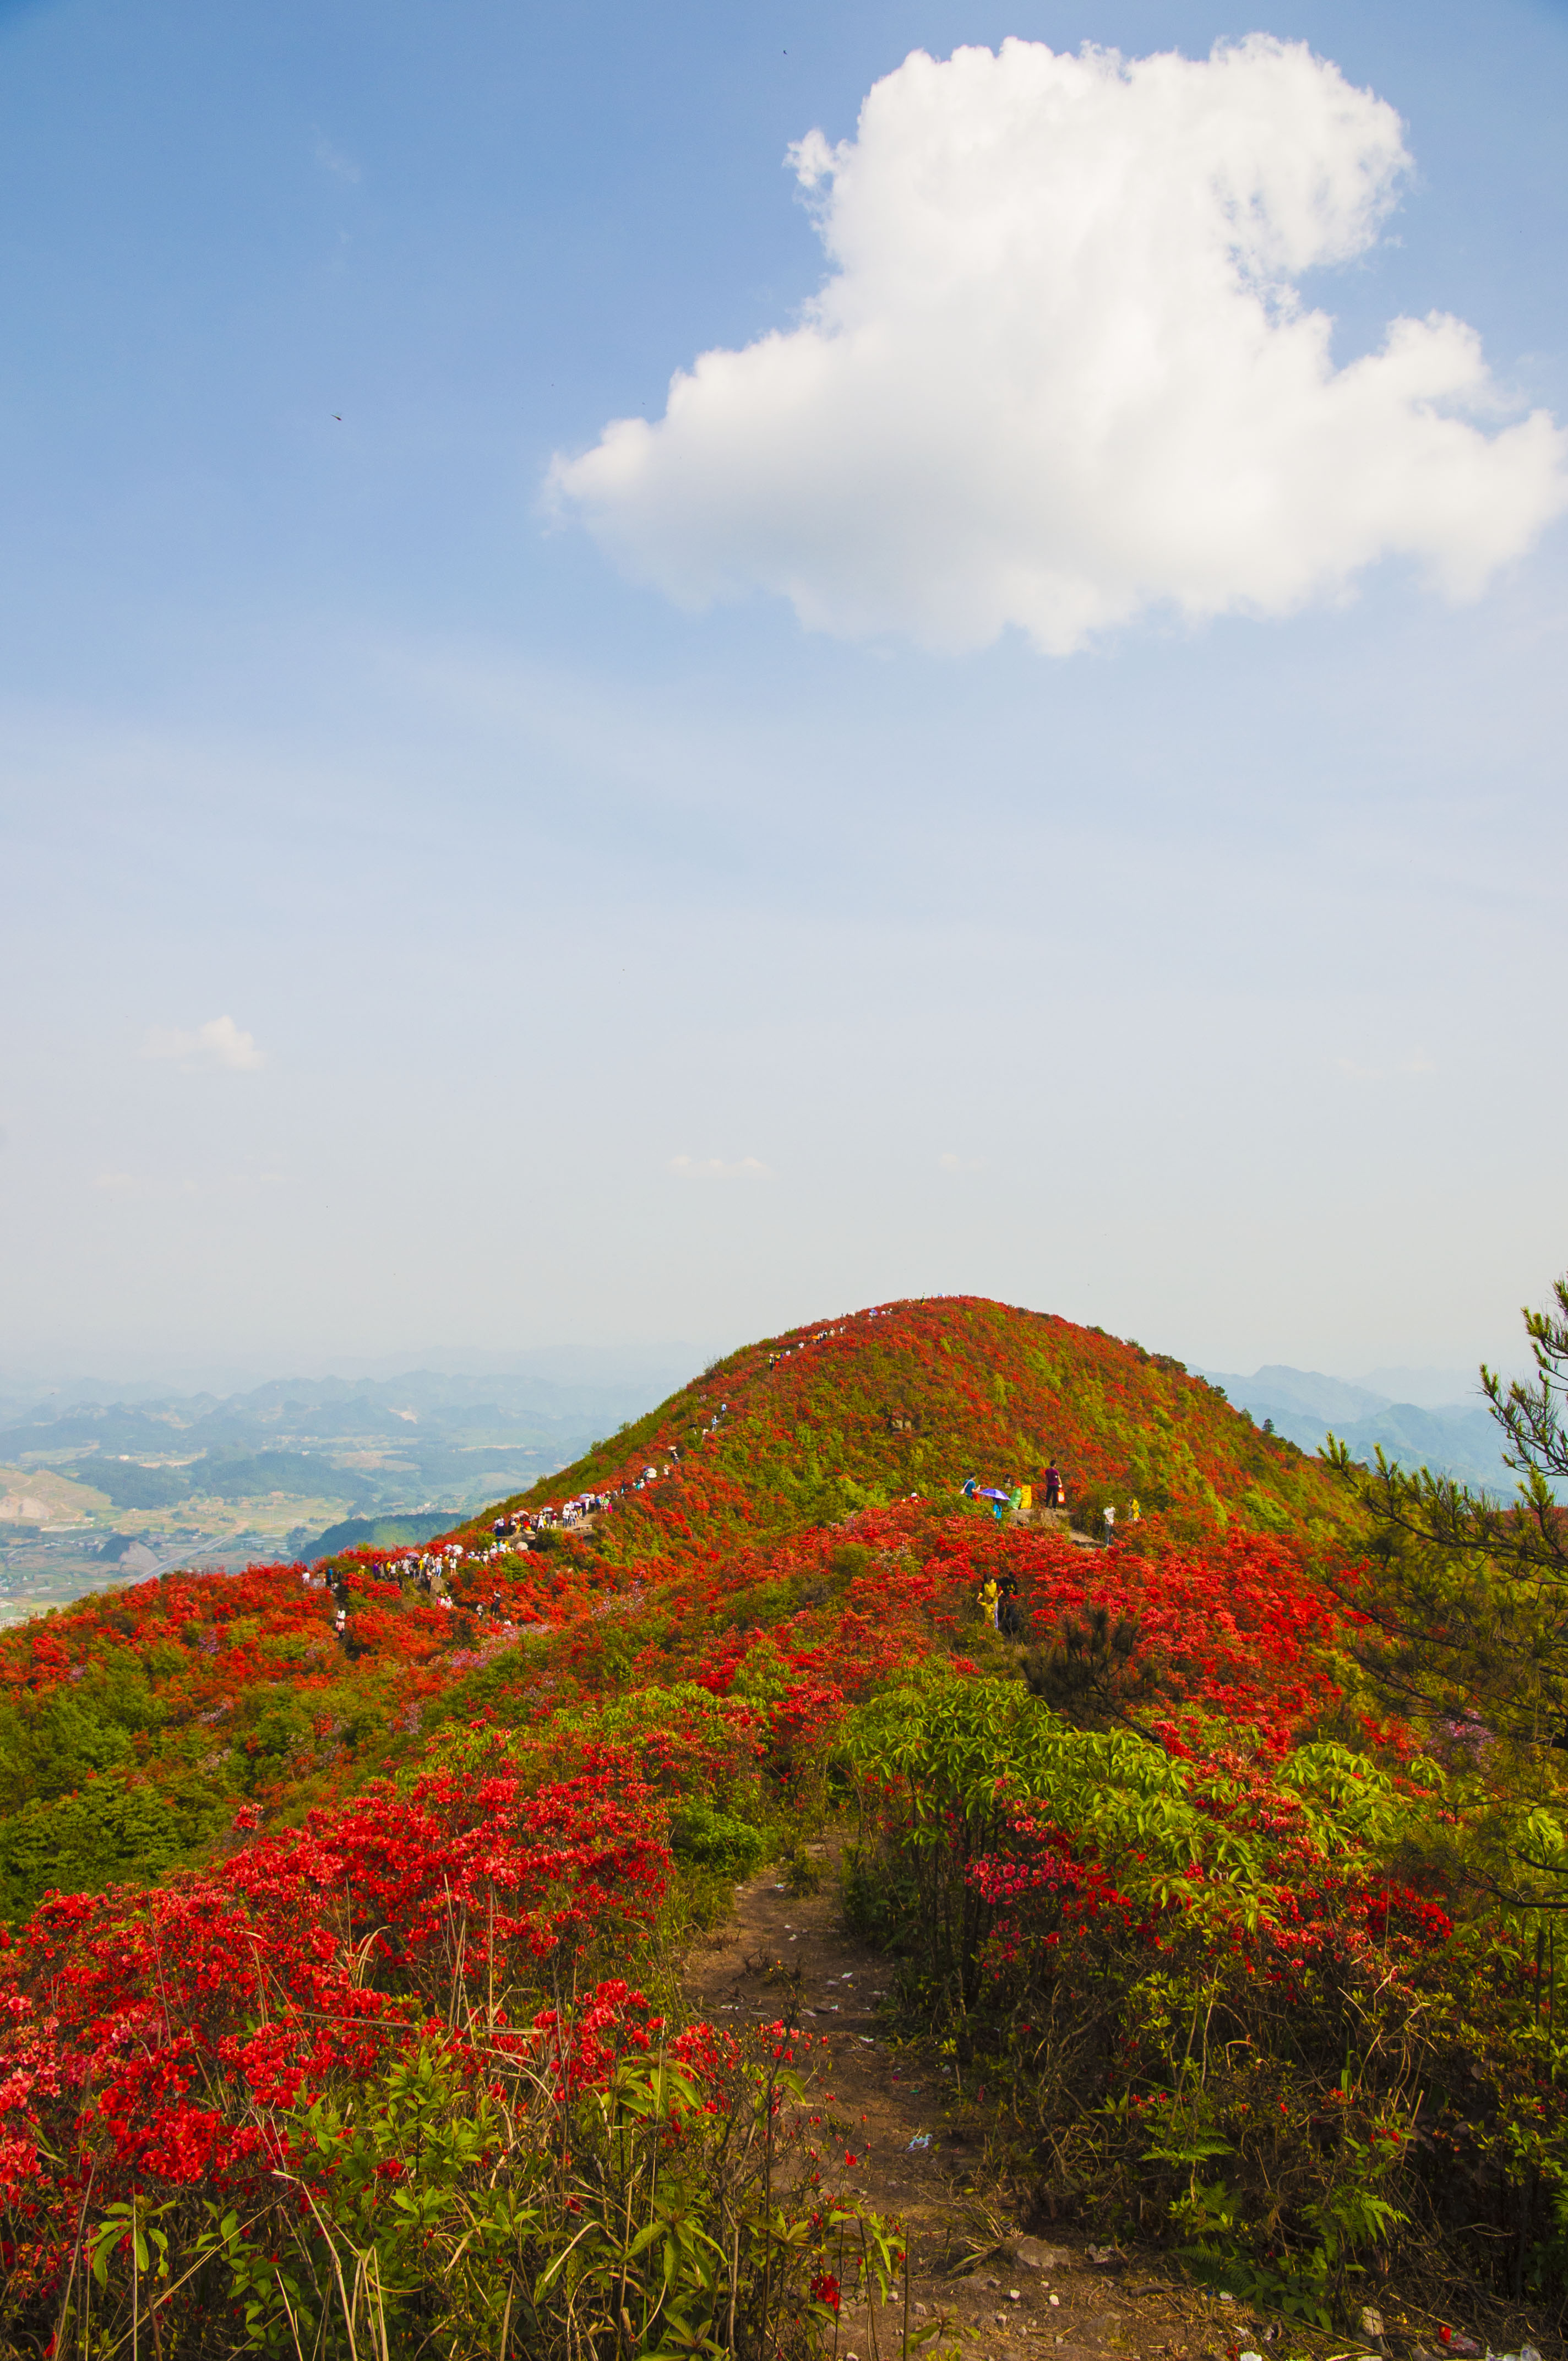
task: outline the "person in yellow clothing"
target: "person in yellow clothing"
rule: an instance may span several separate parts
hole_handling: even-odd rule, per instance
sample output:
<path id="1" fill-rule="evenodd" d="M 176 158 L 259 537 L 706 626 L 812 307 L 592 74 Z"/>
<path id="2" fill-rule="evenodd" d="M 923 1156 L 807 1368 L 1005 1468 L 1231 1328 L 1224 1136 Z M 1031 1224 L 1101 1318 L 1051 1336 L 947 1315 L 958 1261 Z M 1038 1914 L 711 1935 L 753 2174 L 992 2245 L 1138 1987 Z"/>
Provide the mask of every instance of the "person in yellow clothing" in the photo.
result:
<path id="1" fill-rule="evenodd" d="M 981 1587 L 977 1603 L 986 1620 L 995 1629 L 1000 1593 L 998 1582 L 993 1576 L 988 1576 Z"/>

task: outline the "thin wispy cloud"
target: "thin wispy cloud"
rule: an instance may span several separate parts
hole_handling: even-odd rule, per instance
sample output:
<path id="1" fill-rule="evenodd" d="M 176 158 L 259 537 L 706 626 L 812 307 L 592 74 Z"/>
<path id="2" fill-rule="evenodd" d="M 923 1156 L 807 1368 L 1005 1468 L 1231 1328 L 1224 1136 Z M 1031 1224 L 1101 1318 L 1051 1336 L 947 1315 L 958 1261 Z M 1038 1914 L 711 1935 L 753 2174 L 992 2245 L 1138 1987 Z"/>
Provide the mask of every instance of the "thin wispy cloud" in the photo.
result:
<path id="1" fill-rule="evenodd" d="M 1234 612 L 1276 616 L 1345 594 L 1360 572 L 1386 555 L 1410 557 L 1447 596 L 1471 598 L 1568 504 L 1568 439 L 1543 410 L 1509 423 L 1474 329 L 1441 312 L 1391 322 L 1379 349 L 1336 368 L 1329 315 L 1300 302 L 1301 274 L 1363 256 L 1376 241 L 1410 162 L 1395 109 L 1299 44 L 1256 35 L 1198 60 L 1086 49 L 1072 57 L 1026 40 L 909 58 L 869 93 L 855 137 L 835 147 L 813 130 L 789 154 L 816 216 L 832 272 L 799 324 L 737 350 L 711 349 L 674 377 L 663 419 L 618 418 L 585 456 L 555 461 L 550 489 L 630 573 L 693 607 L 761 588 L 787 598 L 804 624 L 848 637 L 893 631 L 952 651 L 987 644 L 1011 625 L 1057 656 L 1151 609 L 1194 621 Z"/>
<path id="2" fill-rule="evenodd" d="M 151 1060 L 175 1060 L 193 1068 L 202 1066 L 244 1071 L 259 1070 L 267 1061 L 267 1053 L 258 1048 L 252 1034 L 239 1028 L 230 1016 L 225 1015 L 206 1022 L 192 1031 L 153 1027 L 143 1037 L 142 1056 Z"/>
<path id="3" fill-rule="evenodd" d="M 667 1169 L 673 1175 L 685 1180 L 719 1181 L 748 1180 L 771 1177 L 770 1168 L 755 1157 L 746 1157 L 730 1162 L 718 1158 L 699 1159 L 683 1154 L 670 1159 Z"/>
<path id="4" fill-rule="evenodd" d="M 976 1173 L 985 1169 L 986 1159 L 963 1158 L 953 1152 L 946 1152 L 938 1157 L 938 1170 L 947 1173 Z"/>
<path id="5" fill-rule="evenodd" d="M 335 148 L 321 132 L 317 131 L 314 137 L 313 150 L 317 164 L 331 174 L 351 185 L 357 185 L 362 178 L 359 166 Z"/>

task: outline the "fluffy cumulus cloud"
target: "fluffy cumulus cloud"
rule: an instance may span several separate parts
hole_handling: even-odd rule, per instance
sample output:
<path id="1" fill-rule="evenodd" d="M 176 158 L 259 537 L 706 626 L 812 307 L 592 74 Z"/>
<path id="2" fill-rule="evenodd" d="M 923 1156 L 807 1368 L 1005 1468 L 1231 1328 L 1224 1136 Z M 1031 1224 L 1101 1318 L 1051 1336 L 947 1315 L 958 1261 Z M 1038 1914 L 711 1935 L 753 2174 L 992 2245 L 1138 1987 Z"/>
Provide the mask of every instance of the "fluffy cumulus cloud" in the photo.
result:
<path id="1" fill-rule="evenodd" d="M 590 452 L 554 463 L 552 489 L 630 573 L 693 606 L 761 587 L 788 597 L 804 624 L 846 635 L 901 631 L 938 648 L 981 646 L 1012 624 L 1056 654 L 1151 609 L 1196 620 L 1234 610 L 1276 615 L 1343 592 L 1358 570 L 1390 554 L 1413 558 L 1448 595 L 1471 597 L 1568 501 L 1568 441 L 1545 412 L 1506 420 L 1475 332 L 1451 315 L 1396 319 L 1376 351 L 1336 367 L 1329 315 L 1302 302 L 1295 284 L 1309 269 L 1347 262 L 1375 243 L 1409 161 L 1397 114 L 1303 46 L 1258 36 L 1200 60 L 1061 54 L 1025 40 L 909 59 L 868 94 L 854 138 L 835 148 L 813 132 L 790 155 L 813 203 L 832 270 L 798 325 L 739 350 L 711 350 L 674 378 L 663 419 L 614 421 Z"/>
<path id="2" fill-rule="evenodd" d="M 203 1024 L 192 1031 L 155 1028 L 143 1037 L 143 1056 L 154 1059 L 177 1059 L 188 1064 L 218 1067 L 235 1071 L 254 1071 L 266 1063 L 266 1053 L 258 1049 L 252 1035 L 237 1027 L 231 1016 L 225 1015 Z"/>

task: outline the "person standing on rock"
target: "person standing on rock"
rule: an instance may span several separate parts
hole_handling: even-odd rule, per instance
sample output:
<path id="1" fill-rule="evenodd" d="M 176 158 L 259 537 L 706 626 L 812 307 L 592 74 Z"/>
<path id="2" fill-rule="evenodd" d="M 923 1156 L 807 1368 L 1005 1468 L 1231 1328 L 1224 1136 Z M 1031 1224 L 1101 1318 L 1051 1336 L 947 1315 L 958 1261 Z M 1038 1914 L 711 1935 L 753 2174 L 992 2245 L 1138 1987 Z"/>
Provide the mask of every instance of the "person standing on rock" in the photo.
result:
<path id="1" fill-rule="evenodd" d="M 1049 1510 L 1058 1507 L 1062 1495 L 1062 1478 L 1053 1457 L 1045 1474 L 1044 1482 L 1045 1504 Z"/>

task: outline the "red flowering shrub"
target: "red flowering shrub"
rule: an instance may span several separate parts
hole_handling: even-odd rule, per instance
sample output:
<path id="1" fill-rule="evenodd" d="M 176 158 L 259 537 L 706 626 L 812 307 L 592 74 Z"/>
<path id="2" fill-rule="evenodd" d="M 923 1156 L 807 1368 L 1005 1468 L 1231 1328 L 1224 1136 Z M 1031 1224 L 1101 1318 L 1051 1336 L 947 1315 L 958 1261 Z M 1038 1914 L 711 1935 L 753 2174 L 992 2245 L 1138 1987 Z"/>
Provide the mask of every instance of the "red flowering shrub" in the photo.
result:
<path id="1" fill-rule="evenodd" d="M 155 2350 L 229 2351 L 241 2307 L 244 2342 L 254 2350 L 390 2351 L 427 2342 L 466 2357 L 511 2349 L 567 2361 L 587 2338 L 630 2334 L 641 2351 L 677 2345 L 756 2356 L 805 2356 L 826 2309 L 819 2292 L 828 2240 L 848 2217 L 825 2187 L 793 2064 L 795 2044 L 781 2024 L 730 2035 L 699 2024 L 672 2037 L 640 1992 L 613 1978 L 517 2026 L 485 2006 L 455 2028 L 429 2020 L 378 2045 L 354 2037 L 337 2058 L 314 2060 L 312 2089 L 274 2087 L 251 2066 L 251 2103 L 220 2154 L 201 2110 L 164 2111 L 165 2147 L 142 2146 L 139 2175 L 125 2197 L 108 2199 L 80 2169 L 50 2201 L 12 2212 L 6 2324 L 40 2338 L 52 2323 L 82 2342 L 148 2329 Z"/>
<path id="2" fill-rule="evenodd" d="M 516 1776 L 466 1783 L 449 1773 L 419 1782 L 407 1798 L 383 1792 L 255 1842 L 217 1869 L 183 1873 L 159 1891 L 50 1898 L 0 1958 L 12 2030 L 0 2037 L 0 2098 L 9 2201 L 38 2206 L 40 2221 L 90 2177 L 99 2200 L 157 2185 L 221 2188 L 273 2168 L 279 2158 L 268 2111 L 307 2105 L 334 2074 L 370 2075 L 441 2022 L 456 2037 L 480 2004 L 492 2039 L 500 2041 L 519 2003 L 646 1921 L 665 1884 L 669 1857 L 651 1800 L 635 1780 L 584 1777 L 526 1793 Z"/>

